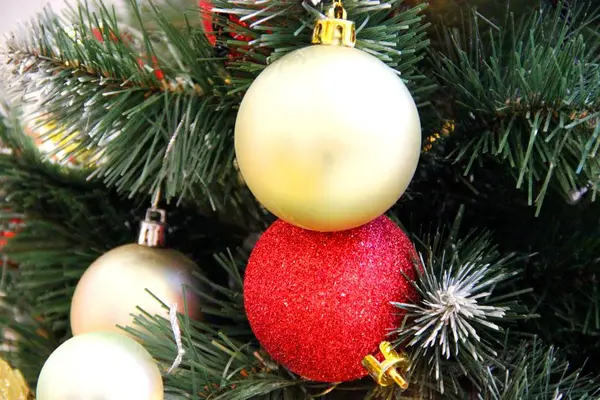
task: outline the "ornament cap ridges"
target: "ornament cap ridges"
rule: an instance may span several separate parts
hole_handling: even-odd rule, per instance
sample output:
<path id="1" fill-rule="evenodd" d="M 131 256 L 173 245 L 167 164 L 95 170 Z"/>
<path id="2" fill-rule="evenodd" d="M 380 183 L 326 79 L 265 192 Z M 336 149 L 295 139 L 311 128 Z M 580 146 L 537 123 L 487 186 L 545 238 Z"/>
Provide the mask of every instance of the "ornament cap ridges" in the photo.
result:
<path id="1" fill-rule="evenodd" d="M 340 0 L 335 0 L 327 14 L 327 18 L 317 21 L 313 31 L 312 44 L 335 45 L 355 48 L 356 40 L 355 22 L 347 20 L 347 13 Z"/>
<path id="2" fill-rule="evenodd" d="M 158 208 L 149 208 L 146 212 L 145 218 L 140 225 L 140 230 L 138 238 L 138 244 L 150 247 L 164 247 L 166 240 L 166 211 Z"/>

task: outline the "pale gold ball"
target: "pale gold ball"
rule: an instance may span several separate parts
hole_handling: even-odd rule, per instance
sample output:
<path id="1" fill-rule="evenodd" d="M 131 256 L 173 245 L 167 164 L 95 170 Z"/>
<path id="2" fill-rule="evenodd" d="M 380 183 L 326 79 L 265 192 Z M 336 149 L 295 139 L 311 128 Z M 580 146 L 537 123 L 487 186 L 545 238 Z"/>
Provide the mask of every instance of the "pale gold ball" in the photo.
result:
<path id="1" fill-rule="evenodd" d="M 156 296 L 169 307 L 177 302 L 177 310 L 185 314 L 184 301 L 187 302 L 187 314 L 193 319 L 200 319 L 200 300 L 191 288 L 184 291 L 182 285 L 193 287 L 198 285 L 191 273 L 197 266 L 188 258 L 175 250 L 153 248 L 136 244 L 129 244 L 109 251 L 96 260 L 85 272 L 78 283 L 72 300 L 70 317 L 72 332 L 76 335 L 99 331 L 124 332 L 116 326 L 132 326 L 133 318 L 130 314 L 141 314 L 137 307 L 153 315 L 157 314 L 168 318 L 168 312 L 146 289 Z"/>
<path id="2" fill-rule="evenodd" d="M 369 222 L 387 211 L 405 191 L 415 172 L 421 149 L 421 130 L 417 107 L 406 86 L 393 70 L 376 58 L 358 49 L 337 46 L 315 45 L 292 52 L 267 67 L 252 84 L 240 105 L 235 128 L 235 149 L 239 168 L 248 186 L 259 202 L 279 218 L 302 228 L 319 231 L 335 231 L 353 228 Z"/>
<path id="3" fill-rule="evenodd" d="M 36 393 L 36 400 L 163 400 L 163 382 L 157 365 L 150 355 L 139 343 L 124 335 L 108 332 L 96 332 L 74 337 L 68 340 L 55 350 L 46 361 L 39 376 Z"/>

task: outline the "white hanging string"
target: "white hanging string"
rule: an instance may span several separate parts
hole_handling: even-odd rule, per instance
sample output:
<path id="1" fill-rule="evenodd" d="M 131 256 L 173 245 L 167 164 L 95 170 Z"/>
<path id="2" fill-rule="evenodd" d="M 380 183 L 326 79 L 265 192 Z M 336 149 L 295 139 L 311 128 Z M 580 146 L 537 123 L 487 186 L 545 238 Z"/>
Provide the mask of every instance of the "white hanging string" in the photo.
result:
<path id="1" fill-rule="evenodd" d="M 171 366 L 167 372 L 168 375 L 177 368 L 181 363 L 185 354 L 185 350 L 183 348 L 181 336 L 181 332 L 177 315 L 177 303 L 170 306 L 169 311 L 170 322 L 176 344 L 177 348 L 177 355 Z"/>

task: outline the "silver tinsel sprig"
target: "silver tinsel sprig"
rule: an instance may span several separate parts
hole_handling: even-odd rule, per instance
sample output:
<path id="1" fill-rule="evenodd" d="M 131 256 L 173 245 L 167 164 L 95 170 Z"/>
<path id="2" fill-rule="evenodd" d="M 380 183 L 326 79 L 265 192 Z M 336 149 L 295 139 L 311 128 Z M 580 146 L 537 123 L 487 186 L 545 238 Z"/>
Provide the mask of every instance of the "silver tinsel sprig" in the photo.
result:
<path id="1" fill-rule="evenodd" d="M 405 347 L 413 360 L 412 371 L 422 379 L 426 377 L 429 382 L 433 383 L 442 394 L 448 384 L 448 375 L 452 375 L 455 380 L 460 374 L 473 377 L 481 376 L 481 368 L 494 363 L 498 348 L 502 348 L 503 328 L 512 320 L 528 316 L 515 298 L 524 291 L 515 292 L 506 289 L 511 280 L 519 273 L 517 268 L 509 267 L 517 261 L 517 257 L 502 257 L 490 243 L 488 235 L 469 237 L 462 241 L 442 243 L 439 233 L 430 246 L 426 245 L 420 257 L 422 267 L 414 284 L 422 299 L 416 303 L 392 303 L 406 313 L 403 326 L 396 330 L 397 344 Z"/>

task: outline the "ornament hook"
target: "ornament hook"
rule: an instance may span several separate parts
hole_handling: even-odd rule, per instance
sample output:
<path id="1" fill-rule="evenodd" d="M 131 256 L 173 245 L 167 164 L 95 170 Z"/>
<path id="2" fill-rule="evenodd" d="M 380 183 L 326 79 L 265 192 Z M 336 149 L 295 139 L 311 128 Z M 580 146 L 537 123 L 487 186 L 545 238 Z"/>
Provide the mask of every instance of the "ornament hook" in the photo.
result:
<path id="1" fill-rule="evenodd" d="M 334 2 L 332 6 L 328 11 L 328 17 L 334 19 L 341 19 L 346 20 L 347 18 L 347 12 L 344 8 L 341 1 L 339 0 Z"/>
<path id="2" fill-rule="evenodd" d="M 313 33 L 312 44 L 334 45 L 350 47 L 354 47 L 356 43 L 356 31 L 354 21 L 347 21 L 347 13 L 340 0 L 335 0 L 327 13 L 327 18 L 319 20 L 316 23 Z"/>
<path id="3" fill-rule="evenodd" d="M 138 244 L 150 247 L 161 247 L 165 245 L 166 231 L 166 211 L 155 207 L 147 209 L 145 217 L 141 224 L 138 239 Z"/>
<path id="4" fill-rule="evenodd" d="M 409 360 L 407 355 L 403 353 L 400 354 L 394 350 L 392 344 L 384 341 L 379 346 L 380 352 L 385 358 L 383 362 L 379 362 L 374 356 L 368 355 L 363 359 L 362 364 L 368 372 L 371 377 L 380 385 L 384 387 L 389 386 L 395 383 L 403 390 L 408 389 L 408 382 L 403 375 L 398 369 L 405 373 L 409 366 Z"/>

